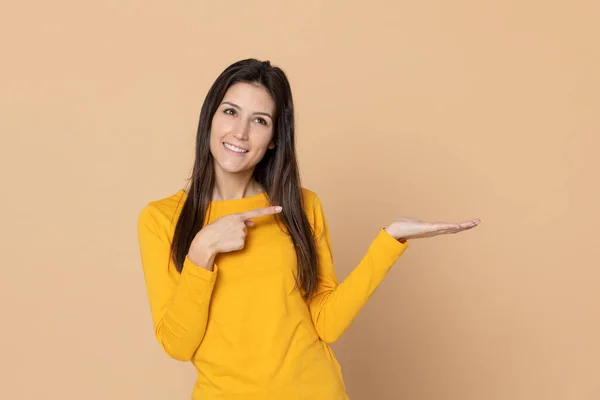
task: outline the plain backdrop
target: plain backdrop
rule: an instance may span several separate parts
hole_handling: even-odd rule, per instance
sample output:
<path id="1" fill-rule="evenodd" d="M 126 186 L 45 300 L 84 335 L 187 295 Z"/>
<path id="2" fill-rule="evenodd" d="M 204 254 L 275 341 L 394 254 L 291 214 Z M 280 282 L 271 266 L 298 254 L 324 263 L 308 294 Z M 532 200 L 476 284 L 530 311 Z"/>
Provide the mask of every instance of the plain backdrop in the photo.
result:
<path id="1" fill-rule="evenodd" d="M 0 7 L 0 169 L 1 173 L 0 398 L 14 400 L 189 399 L 195 377 L 193 365 L 168 359 L 154 338 L 140 261 L 136 229 L 137 216 L 147 202 L 171 195 L 184 185 L 192 167 L 196 128 L 203 99 L 215 78 L 230 63 L 249 56 L 268 60 L 284 69 L 291 82 L 296 106 L 298 146 L 303 185 L 320 195 L 330 224 L 338 276 L 342 280 L 355 267 L 380 228 L 403 215 L 434 221 L 483 220 L 477 229 L 456 235 L 413 241 L 347 333 L 333 348 L 341 363 L 352 400 L 406 399 L 417 400 L 600 400 L 600 265 L 599 258 L 600 90 L 599 2 L 591 0 L 557 1 L 326 1 L 92 1 L 51 1 L 4 2 Z"/>

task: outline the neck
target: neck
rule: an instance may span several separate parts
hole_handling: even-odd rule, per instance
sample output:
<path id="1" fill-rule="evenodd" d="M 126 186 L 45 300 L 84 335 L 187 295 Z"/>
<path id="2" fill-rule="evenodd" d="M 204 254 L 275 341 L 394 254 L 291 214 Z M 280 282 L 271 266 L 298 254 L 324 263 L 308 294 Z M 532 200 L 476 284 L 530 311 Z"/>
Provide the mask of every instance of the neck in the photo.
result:
<path id="1" fill-rule="evenodd" d="M 253 179 L 252 175 L 253 171 L 232 174 L 217 170 L 215 173 L 215 185 L 213 193 L 213 200 L 230 200 L 253 196 L 262 192 L 259 184 Z"/>

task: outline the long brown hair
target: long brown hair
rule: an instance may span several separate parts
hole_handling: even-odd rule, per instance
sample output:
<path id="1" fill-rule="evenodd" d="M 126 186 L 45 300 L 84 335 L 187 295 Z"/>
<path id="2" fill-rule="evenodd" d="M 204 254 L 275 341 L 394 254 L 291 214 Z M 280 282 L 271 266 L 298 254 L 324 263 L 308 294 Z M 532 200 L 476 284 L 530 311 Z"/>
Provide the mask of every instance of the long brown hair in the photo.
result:
<path id="1" fill-rule="evenodd" d="M 271 205 L 282 205 L 283 211 L 277 215 L 278 221 L 283 223 L 285 232 L 290 236 L 296 251 L 297 265 L 297 285 L 301 288 L 306 299 L 310 298 L 316 288 L 318 263 L 316 247 L 309 222 L 304 211 L 302 194 L 295 145 L 294 107 L 290 85 L 285 73 L 278 67 L 272 66 L 269 61 L 261 61 L 254 59 L 246 59 L 234 63 L 226 68 L 218 77 L 209 90 L 201 109 L 196 139 L 195 161 L 192 173 L 187 197 L 176 225 L 170 254 L 178 271 L 182 271 L 184 262 L 193 239 L 203 226 L 211 202 L 215 181 L 214 159 L 210 151 L 210 130 L 213 117 L 228 88 L 235 83 L 240 82 L 260 84 L 270 93 L 276 105 L 273 139 L 276 145 L 274 149 L 269 150 L 255 168 L 253 177 L 264 189 Z"/>

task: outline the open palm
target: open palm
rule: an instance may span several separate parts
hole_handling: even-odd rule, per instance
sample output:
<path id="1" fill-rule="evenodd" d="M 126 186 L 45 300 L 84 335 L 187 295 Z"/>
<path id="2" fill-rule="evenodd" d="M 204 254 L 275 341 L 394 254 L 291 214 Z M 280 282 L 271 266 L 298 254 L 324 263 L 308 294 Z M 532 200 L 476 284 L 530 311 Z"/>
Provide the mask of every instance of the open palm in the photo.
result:
<path id="1" fill-rule="evenodd" d="M 384 229 L 391 235 L 398 240 L 403 240 L 432 237 L 447 234 L 453 234 L 471 229 L 479 225 L 480 221 L 479 219 L 475 219 L 458 223 L 438 222 L 425 222 L 415 218 L 403 217 L 395 221 Z"/>

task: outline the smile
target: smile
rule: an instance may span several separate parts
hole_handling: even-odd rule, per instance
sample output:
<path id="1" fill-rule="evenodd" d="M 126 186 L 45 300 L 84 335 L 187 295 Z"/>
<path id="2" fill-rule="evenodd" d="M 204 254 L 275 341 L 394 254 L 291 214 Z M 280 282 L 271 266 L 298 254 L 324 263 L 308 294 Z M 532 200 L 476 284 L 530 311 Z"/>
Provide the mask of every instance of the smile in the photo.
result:
<path id="1" fill-rule="evenodd" d="M 223 143 L 226 148 L 237 153 L 247 153 L 248 151 L 248 150 L 237 147 L 228 143 Z"/>

